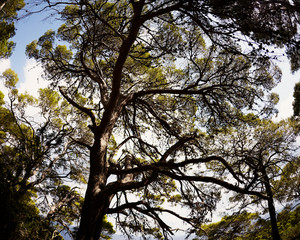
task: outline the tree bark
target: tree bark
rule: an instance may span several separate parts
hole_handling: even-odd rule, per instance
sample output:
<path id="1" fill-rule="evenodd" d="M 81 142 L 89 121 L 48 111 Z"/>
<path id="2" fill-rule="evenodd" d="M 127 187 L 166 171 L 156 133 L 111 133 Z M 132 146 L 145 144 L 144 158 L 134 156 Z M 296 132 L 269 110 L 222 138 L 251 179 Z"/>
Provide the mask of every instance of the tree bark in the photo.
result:
<path id="1" fill-rule="evenodd" d="M 108 210 L 111 201 L 114 196 L 114 190 L 109 193 L 104 191 L 107 184 L 108 172 L 108 165 L 106 157 L 108 143 L 112 133 L 113 128 L 120 115 L 124 105 L 132 99 L 132 95 L 124 96 L 119 94 L 115 102 L 108 107 L 110 110 L 105 112 L 100 125 L 93 130 L 94 134 L 94 143 L 90 150 L 90 171 L 84 203 L 82 208 L 80 224 L 76 239 L 77 240 L 99 240 L 102 228 L 102 221 Z"/>
<path id="2" fill-rule="evenodd" d="M 111 198 L 101 198 L 100 194 L 97 196 L 92 197 L 89 193 L 89 191 L 87 191 L 86 196 L 87 202 L 86 200 L 82 210 L 82 212 L 80 226 L 77 235 L 76 240 L 99 240 L 101 235 L 103 219 L 106 213 L 110 203 Z"/>
<path id="3" fill-rule="evenodd" d="M 90 155 L 90 173 L 86 193 L 84 203 L 82 208 L 80 226 L 76 238 L 78 240 L 99 240 L 102 228 L 102 221 L 105 214 L 109 206 L 110 202 L 110 198 L 102 196 L 102 191 L 106 183 L 107 178 L 106 175 L 105 170 L 103 167 L 103 163 L 105 160 L 105 152 L 101 151 L 101 147 L 97 150 L 97 143 L 92 147 Z M 106 144 L 103 143 L 99 145 Z"/>
<path id="4" fill-rule="evenodd" d="M 6 4 L 7 0 L 3 0 L 5 1 L 0 0 L 0 11 L 3 9 Z"/>
<path id="5" fill-rule="evenodd" d="M 272 190 L 270 183 L 269 178 L 267 174 L 264 166 L 262 166 L 261 169 L 261 171 L 263 175 L 263 179 L 267 194 L 268 198 L 268 209 L 270 217 L 271 226 L 272 230 L 272 236 L 273 240 L 281 240 L 281 236 L 280 236 L 278 227 L 277 222 L 276 210 L 275 209 Z"/>
<path id="6" fill-rule="evenodd" d="M 90 173 L 86 193 L 84 202 L 81 214 L 81 218 L 80 225 L 76 238 L 78 240 L 99 240 L 102 229 L 102 222 L 111 202 L 113 195 L 104 195 L 103 190 L 106 184 L 107 180 L 106 157 L 106 148 L 108 140 L 103 138 L 102 141 L 95 141 L 94 145 L 91 150 L 90 157 Z"/>
<path id="7" fill-rule="evenodd" d="M 271 196 L 270 199 L 268 201 L 268 206 L 270 218 L 271 223 L 272 231 L 273 240 L 281 240 L 281 237 L 279 233 L 279 229 L 278 229 L 276 213 L 274 205 L 273 199 Z"/>

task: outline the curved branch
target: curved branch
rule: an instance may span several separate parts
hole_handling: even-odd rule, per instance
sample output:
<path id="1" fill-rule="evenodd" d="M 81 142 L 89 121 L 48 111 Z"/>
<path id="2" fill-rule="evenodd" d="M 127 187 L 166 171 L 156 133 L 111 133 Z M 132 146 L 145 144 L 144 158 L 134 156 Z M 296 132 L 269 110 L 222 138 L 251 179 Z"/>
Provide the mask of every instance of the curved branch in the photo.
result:
<path id="1" fill-rule="evenodd" d="M 83 142 L 78 139 L 74 139 L 73 137 L 70 137 L 72 141 L 80 145 L 89 149 L 90 151 L 92 147 L 89 145 Z"/>
<path id="2" fill-rule="evenodd" d="M 181 6 L 183 6 L 184 1 L 179 1 L 179 3 L 174 4 L 174 5 L 163 8 L 153 12 L 150 12 L 144 15 L 143 17 L 143 21 L 148 21 L 146 20 L 152 19 L 156 17 L 160 16 L 164 14 L 169 13 L 173 11 L 179 10 Z"/>
<path id="3" fill-rule="evenodd" d="M 253 195 L 257 196 L 263 199 L 268 200 L 269 198 L 261 193 L 256 191 L 252 191 L 247 189 L 241 188 L 237 186 L 227 182 L 213 177 L 203 176 L 193 176 L 181 175 L 177 175 L 174 173 L 165 170 L 161 170 L 158 172 L 169 177 L 175 180 L 182 181 L 191 181 L 200 182 L 213 183 L 223 187 L 229 190 L 244 194 Z"/>
<path id="4" fill-rule="evenodd" d="M 110 155 L 108 159 L 109 162 L 112 162 L 113 158 L 113 157 L 120 148 L 127 142 L 132 139 L 137 139 L 143 143 L 144 144 L 154 149 L 155 149 L 155 151 L 159 154 L 160 154 L 157 148 L 154 146 L 144 141 L 139 137 L 135 136 L 131 136 L 127 138 L 120 143 L 113 151 Z"/>
<path id="5" fill-rule="evenodd" d="M 148 185 L 152 182 L 155 181 L 158 176 L 158 171 L 153 171 L 151 175 L 148 177 L 144 179 L 139 182 L 138 181 L 134 182 L 132 181 L 128 182 L 124 182 L 118 181 L 107 184 L 105 188 L 102 192 L 103 195 L 109 195 L 114 194 L 120 191 L 132 190 L 133 189 L 138 189 L 142 187 L 144 187 Z M 132 169 L 124 169 L 129 171 Z"/>
<path id="6" fill-rule="evenodd" d="M 126 38 L 120 33 L 107 21 L 103 18 L 97 13 L 96 14 L 94 7 L 88 2 L 90 1 L 84 1 L 83 3 L 88 6 L 89 6 L 89 7 L 93 14 L 95 18 L 97 18 L 99 20 L 106 26 L 111 30 L 119 37 L 123 40 Z"/>
<path id="7" fill-rule="evenodd" d="M 166 161 L 167 157 L 181 147 L 187 142 L 195 138 L 193 137 L 186 137 L 188 138 L 183 138 L 178 141 L 178 142 L 173 145 L 164 153 L 159 162 L 160 163 L 166 163 Z"/>
<path id="8" fill-rule="evenodd" d="M 131 202 L 123 204 L 114 208 L 109 208 L 107 212 L 107 214 L 113 214 L 122 212 L 127 209 L 130 208 L 132 208 L 139 205 L 144 204 L 146 203 L 143 201 L 138 201 L 136 202 Z"/>
<path id="9" fill-rule="evenodd" d="M 172 135 L 172 133 L 175 137 L 180 138 L 179 136 L 166 121 L 157 115 L 157 114 L 149 104 L 145 101 L 141 99 L 139 99 L 138 102 L 139 102 L 146 107 L 148 111 L 152 114 L 152 117 L 153 115 L 155 119 L 156 118 L 161 125 L 168 133 Z"/>
<path id="10" fill-rule="evenodd" d="M 157 222 L 165 234 L 165 231 L 170 234 L 173 235 L 175 234 L 172 231 L 170 226 L 165 223 L 151 207 L 147 207 L 147 209 L 144 209 L 136 206 L 134 209 L 143 214 L 148 216 Z"/>
<path id="11" fill-rule="evenodd" d="M 244 183 L 236 174 L 234 171 L 224 158 L 217 156 L 211 156 L 204 158 L 200 158 L 187 160 L 180 162 L 176 163 L 172 163 L 172 164 L 175 168 L 184 167 L 187 165 L 191 164 L 204 163 L 212 161 L 218 161 L 222 163 L 225 167 L 232 175 L 235 179 L 241 183 Z M 168 165 L 168 163 L 164 164 L 167 165 Z"/>
<path id="12" fill-rule="evenodd" d="M 140 212 L 153 218 L 153 216 L 146 213 L 149 213 L 147 212 L 155 213 L 156 218 L 155 219 L 156 221 L 158 217 L 162 222 L 164 222 L 158 215 L 156 212 L 165 213 L 167 213 L 187 223 L 193 227 L 200 227 L 198 225 L 194 223 L 194 219 L 192 218 L 182 216 L 179 214 L 173 211 L 168 209 L 164 209 L 155 207 L 151 207 L 147 202 L 143 201 L 139 201 L 135 202 L 129 202 L 121 205 L 114 208 L 110 208 L 107 212 L 107 214 L 111 214 L 122 213 L 126 214 L 124 211 L 124 210 L 129 209 L 134 209 Z M 143 209 L 137 206 L 142 205 L 146 207 L 146 209 Z"/>
<path id="13" fill-rule="evenodd" d="M 191 181 L 200 182 L 213 183 L 223 187 L 229 190 L 244 194 L 253 195 L 257 196 L 263 199 L 268 199 L 268 197 L 259 192 L 250 190 L 248 187 L 242 188 L 222 180 L 213 177 L 205 176 L 196 176 L 178 175 L 170 171 L 170 170 L 178 168 L 180 166 L 185 166 L 184 162 L 180 163 L 163 163 L 159 162 L 154 164 L 137 167 L 129 169 L 117 170 L 112 170 L 111 173 L 114 174 L 127 174 L 136 173 L 144 171 L 152 171 L 153 173 L 151 176 L 155 173 L 156 177 L 159 173 L 169 177 L 175 180 L 182 181 Z M 139 188 L 147 185 L 151 182 L 155 180 L 155 178 L 150 178 L 144 182 L 130 182 L 121 184 L 117 182 L 112 184 L 116 185 L 112 188 L 116 191 L 127 190 L 134 188 Z M 219 160 L 227 165 L 222 159 L 212 157 L 207 159 L 197 159 L 198 163 L 200 160 L 203 162 L 215 160 Z M 187 164 L 195 163 L 196 160 L 191 160 Z M 163 166 L 168 168 L 168 170 L 162 169 Z M 237 181 L 238 179 L 236 175 Z"/>
<path id="14" fill-rule="evenodd" d="M 122 72 L 125 63 L 128 57 L 128 55 L 132 46 L 136 39 L 141 26 L 143 22 L 141 21 L 140 17 L 142 9 L 141 10 L 140 8 L 138 13 L 136 10 L 131 23 L 132 25 L 130 31 L 127 38 L 124 40 L 119 50 L 119 55 L 116 61 L 115 66 L 113 70 L 112 91 L 111 93 L 110 102 L 115 102 L 117 97 L 120 93 L 121 81 L 123 70 Z"/>
<path id="15" fill-rule="evenodd" d="M 226 160 L 221 157 L 217 156 L 211 156 L 204 158 L 191 159 L 176 163 L 174 162 L 166 162 L 166 158 L 173 152 L 183 145 L 185 143 L 194 138 L 187 138 L 179 141 L 170 148 L 165 153 L 161 158 L 160 161 L 155 163 L 136 167 L 135 168 L 118 170 L 112 170 L 111 173 L 114 174 L 125 174 L 136 173 L 158 169 L 162 167 L 166 169 L 173 170 L 177 169 L 181 167 L 184 167 L 190 164 L 204 163 L 212 161 L 217 161 L 221 162 L 237 181 L 241 183 L 244 183 L 236 174 L 229 164 L 226 161 Z"/>
<path id="16" fill-rule="evenodd" d="M 188 223 L 193 226 L 192 222 L 192 218 L 188 218 L 184 217 L 173 211 L 168 209 L 157 208 L 153 208 L 148 204 L 144 201 L 138 201 L 136 202 L 132 202 L 120 205 L 119 207 L 109 209 L 107 213 L 110 214 L 118 213 L 123 211 L 129 208 L 132 208 L 137 209 L 138 204 L 139 205 L 143 205 L 149 210 L 161 212 L 165 212 L 170 214 Z"/>
<path id="17" fill-rule="evenodd" d="M 133 100 L 146 95 L 157 94 L 169 94 L 188 95 L 201 95 L 205 96 L 207 93 L 216 89 L 222 89 L 227 88 L 238 87 L 240 86 L 235 86 L 232 84 L 227 84 L 221 83 L 219 84 L 215 84 L 210 86 L 204 87 L 200 89 L 194 90 L 190 90 L 190 86 L 186 87 L 188 88 L 180 89 L 174 89 L 170 88 L 160 89 L 154 89 L 142 90 L 138 92 L 134 93 Z"/>
<path id="18" fill-rule="evenodd" d="M 74 101 L 69 97 L 66 95 L 62 89 L 62 87 L 59 87 L 59 90 L 60 92 L 63 96 L 71 105 L 88 115 L 90 118 L 94 127 L 96 127 L 96 120 L 94 114 L 93 114 L 91 109 L 86 108 L 80 105 Z"/>

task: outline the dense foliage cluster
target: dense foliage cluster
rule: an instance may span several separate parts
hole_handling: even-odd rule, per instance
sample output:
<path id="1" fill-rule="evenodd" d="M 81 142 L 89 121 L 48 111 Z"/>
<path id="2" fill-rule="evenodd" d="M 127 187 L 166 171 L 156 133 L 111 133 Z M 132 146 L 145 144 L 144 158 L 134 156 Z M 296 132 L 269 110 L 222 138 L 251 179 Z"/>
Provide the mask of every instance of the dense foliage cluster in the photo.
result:
<path id="1" fill-rule="evenodd" d="M 68 231 L 72 236 L 71 225 L 78 220 L 83 199 L 77 191 L 76 187 L 71 187 L 66 185 L 65 179 L 70 179 L 74 182 L 85 182 L 83 175 L 84 170 L 77 158 L 82 155 L 76 145 L 66 138 L 70 132 L 66 124 L 62 124 L 62 120 L 70 110 L 65 102 L 61 102 L 58 94 L 48 89 L 40 89 L 40 98 L 36 99 L 27 93 L 18 93 L 16 86 L 19 77 L 9 68 L 2 75 L 5 85 L 9 90 L 7 102 L 0 91 L 0 168 L 1 172 L 0 181 L 0 199 L 2 206 L 0 213 L 0 233 L 1 239 L 63 239 L 60 231 Z M 26 112 L 35 111 L 35 119 Z M 107 232 L 112 232 L 111 226 L 106 226 Z M 71 169 L 82 168 L 76 171 Z"/>
<path id="2" fill-rule="evenodd" d="M 265 218 L 260 217 L 258 213 L 249 213 L 244 211 L 238 214 L 223 217 L 220 222 L 204 225 L 199 232 L 199 238 L 194 239 L 200 239 L 211 240 L 215 239 L 222 240 L 243 240 L 241 239 L 250 240 L 254 239 L 261 240 L 272 239 L 271 229 L 271 225 L 269 220 Z M 300 208 L 299 205 L 296 209 L 292 209 L 289 207 L 281 211 L 278 215 L 278 223 L 280 235 L 281 235 L 283 240 L 294 240 L 299 239 L 300 233 L 300 214 Z"/>
<path id="3" fill-rule="evenodd" d="M 3 0 L 1 1 L 0 2 L 0 59 L 5 57 L 9 57 L 11 54 L 15 44 L 14 42 L 10 40 L 15 34 L 15 29 L 14 20 L 16 19 L 17 15 L 17 11 L 21 9 L 25 6 L 25 4 L 23 0 Z"/>

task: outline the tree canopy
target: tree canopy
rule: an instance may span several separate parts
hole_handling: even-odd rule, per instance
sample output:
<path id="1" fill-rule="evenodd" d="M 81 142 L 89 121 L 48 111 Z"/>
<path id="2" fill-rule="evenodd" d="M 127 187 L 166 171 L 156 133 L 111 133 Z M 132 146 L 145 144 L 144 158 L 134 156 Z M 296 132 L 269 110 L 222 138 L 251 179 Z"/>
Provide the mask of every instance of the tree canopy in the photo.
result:
<path id="1" fill-rule="evenodd" d="M 66 2 L 54 1 L 44 2 L 44 7 L 57 10 L 64 23 L 56 31 L 50 30 L 27 46 L 27 56 L 36 60 L 43 66 L 45 78 L 49 80 L 53 90 L 45 90 L 41 107 L 55 128 L 49 134 L 62 134 L 61 142 L 54 141 L 52 158 L 56 156 L 64 162 L 66 153 L 73 165 L 69 166 L 75 180 L 81 177 L 81 165 L 89 170 L 86 191 L 76 239 L 98 239 L 103 231 L 105 215 L 114 215 L 118 226 L 129 238 L 134 234 L 151 235 L 159 239 L 168 239 L 175 231 L 163 217 L 164 213 L 190 224 L 187 233 L 195 233 L 206 219 L 207 214 L 214 210 L 222 189 L 233 191 L 240 195 L 267 201 L 271 219 L 274 215 L 272 180 L 281 174 L 281 168 L 296 160 L 294 144 L 298 131 L 297 124 L 291 120 L 275 124 L 268 120 L 277 112 L 274 106 L 278 101 L 278 96 L 271 92 L 281 78 L 280 69 L 272 62 L 277 56 L 268 47 L 285 47 L 293 72 L 299 68 L 299 32 L 299 2 L 284 0 L 276 1 L 193 1 L 172 0 L 168 1 L 130 1 L 83 0 Z M 73 155 L 54 144 L 67 143 L 69 138 Z M 167 206 L 174 205 L 184 207 L 188 213 L 184 215 Z M 274 239 L 279 239 L 275 215 Z M 59 91 L 61 99 L 54 90 Z"/>
<path id="2" fill-rule="evenodd" d="M 249 213 L 244 211 L 238 214 L 223 217 L 221 221 L 215 223 L 204 225 L 198 235 L 200 237 L 194 239 L 204 239 L 211 240 L 215 239 L 224 240 L 230 240 L 245 239 L 249 240 L 256 239 L 258 240 L 263 239 L 271 239 L 271 232 L 270 221 L 266 218 L 260 217 L 258 213 Z M 300 224 L 299 219 L 299 214 L 300 206 L 292 210 L 289 206 L 278 214 L 278 223 L 281 235 L 283 240 L 294 240 L 298 239 L 300 235 L 299 228 Z"/>
<path id="3" fill-rule="evenodd" d="M 293 104 L 294 116 L 299 116 L 300 114 L 300 83 L 297 83 L 294 88 L 294 95 L 293 93 L 294 100 Z"/>
<path id="4" fill-rule="evenodd" d="M 6 87 L 10 90 L 8 96 L 10 102 L 5 102 L 2 93 L 1 97 L 0 146 L 1 192 L 1 202 L 4 206 L 1 209 L 1 237 L 8 239 L 37 239 L 55 237 L 55 229 L 47 215 L 47 214 L 52 203 L 47 202 L 48 198 L 45 195 L 52 195 L 53 199 L 53 206 L 61 201 L 58 196 L 62 198 L 66 197 L 66 191 L 64 194 L 58 184 L 63 182 L 60 177 L 59 169 L 66 164 L 62 160 L 62 156 L 66 154 L 68 144 L 66 144 L 64 149 L 62 143 L 66 132 L 63 126 L 55 118 L 59 117 L 54 114 L 58 101 L 58 95 L 55 96 L 54 92 L 46 89 L 40 90 L 41 96 L 47 94 L 47 101 L 40 100 L 40 102 L 27 93 L 20 95 L 15 87 L 18 81 L 17 75 L 9 68 L 2 75 Z M 29 106 L 39 106 L 44 105 L 43 113 L 46 121 L 35 122 L 28 116 L 27 111 Z M 59 223 L 58 218 L 63 217 L 65 222 L 69 217 L 55 214 Z M 40 216 L 41 205 L 44 205 L 44 216 Z M 73 190 L 68 194 L 76 196 Z M 77 201 L 80 201 L 79 195 L 77 193 Z M 35 200 L 45 198 L 41 201 Z M 58 236 L 54 239 L 60 239 Z"/>
<path id="5" fill-rule="evenodd" d="M 15 27 L 14 22 L 16 19 L 17 15 L 17 11 L 21 9 L 25 6 L 25 4 L 23 0 L 1 0 L 0 3 L 0 59 L 2 58 L 6 58 L 10 56 L 15 45 L 15 43 L 9 39 L 15 35 Z"/>

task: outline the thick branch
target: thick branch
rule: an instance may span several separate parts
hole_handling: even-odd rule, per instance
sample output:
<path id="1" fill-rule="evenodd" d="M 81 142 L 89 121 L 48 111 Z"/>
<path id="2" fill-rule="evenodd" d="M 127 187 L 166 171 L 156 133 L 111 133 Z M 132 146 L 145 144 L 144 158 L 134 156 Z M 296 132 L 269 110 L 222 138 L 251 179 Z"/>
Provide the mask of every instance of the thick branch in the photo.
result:
<path id="1" fill-rule="evenodd" d="M 269 198 L 258 191 L 252 191 L 247 188 L 242 188 L 222 180 L 213 177 L 203 176 L 195 176 L 179 175 L 170 171 L 172 170 L 171 166 L 173 166 L 173 169 L 176 169 L 176 163 L 167 163 L 163 164 L 159 163 L 150 165 L 146 165 L 135 168 L 111 171 L 112 174 L 125 174 L 136 173 L 144 171 L 152 171 L 157 174 L 162 174 L 167 176 L 175 180 L 182 181 L 193 181 L 200 182 L 213 183 L 223 187 L 229 190 L 244 194 L 254 195 L 266 200 Z M 118 183 L 112 183 L 111 186 L 114 184 L 113 191 L 117 192 L 119 191 L 123 191 L 131 189 L 138 188 L 148 185 L 150 182 L 154 181 L 156 177 L 152 178 L 142 182 L 130 182 L 122 184 Z M 179 163 L 177 167 L 182 166 L 186 166 L 182 163 Z M 162 169 L 162 166 L 166 166 L 169 170 Z M 217 160 L 212 157 L 210 160 Z M 204 161 L 204 162 L 209 160 L 200 159 Z M 190 160 L 189 164 L 193 162 Z M 198 161 L 199 163 L 199 158 Z"/>
<path id="2" fill-rule="evenodd" d="M 176 175 L 176 174 L 169 171 L 163 170 L 160 171 L 160 173 L 165 175 L 175 180 L 182 181 L 191 181 L 200 182 L 213 183 L 223 187 L 229 190 L 244 194 L 253 195 L 260 197 L 262 199 L 268 200 L 268 196 L 266 196 L 259 192 L 255 191 L 251 191 L 237 186 L 219 179 L 213 177 L 203 176 L 194 176 L 180 175 Z"/>
<path id="3" fill-rule="evenodd" d="M 242 183 L 244 183 L 236 174 L 234 171 L 224 158 L 217 156 L 211 156 L 204 158 L 200 158 L 187 160 L 180 162 L 176 163 L 172 163 L 172 164 L 175 168 L 184 167 L 187 165 L 192 164 L 203 163 L 213 161 L 218 161 L 222 163 L 225 167 L 232 175 L 236 180 Z M 165 164 L 168 165 L 168 163 Z"/>
<path id="4" fill-rule="evenodd" d="M 107 213 L 110 214 L 118 213 L 123 211 L 129 208 L 135 208 L 139 205 L 143 205 L 147 207 L 147 209 L 151 209 L 153 211 L 161 212 L 165 212 L 170 214 L 192 225 L 192 220 L 193 219 L 184 217 L 171 210 L 167 209 L 155 208 L 150 207 L 145 201 L 139 201 L 135 202 L 132 202 L 126 203 L 114 208 L 110 208 Z"/>
<path id="5" fill-rule="evenodd" d="M 150 12 L 144 15 L 143 17 L 144 21 L 146 21 L 152 19 L 156 17 L 158 17 L 164 14 L 169 13 L 173 11 L 179 10 L 180 8 L 183 4 L 181 4 L 185 1 L 179 1 L 179 3 L 173 5 L 168 7 L 163 8 L 153 12 Z"/>
<path id="6" fill-rule="evenodd" d="M 144 187 L 148 185 L 155 180 L 158 176 L 158 172 L 156 171 L 154 172 L 152 172 L 152 173 L 149 177 L 145 178 L 139 182 L 138 181 L 134 182 L 133 181 L 127 182 L 122 183 L 121 181 L 114 182 L 107 184 L 106 188 L 103 190 L 103 194 L 105 195 L 109 195 L 114 194 L 120 191 L 132 190 L 133 189 L 138 189 L 142 187 Z M 132 169 L 128 169 L 126 170 L 130 170 Z"/>
<path id="7" fill-rule="evenodd" d="M 90 151 L 92 147 L 89 145 L 81 141 L 79 140 L 81 139 L 75 139 L 71 137 L 72 141 L 80 145 L 89 149 Z"/>
<path id="8" fill-rule="evenodd" d="M 121 81 L 122 75 L 122 70 L 125 63 L 128 57 L 129 52 L 131 48 L 137 37 L 140 28 L 143 22 L 140 20 L 141 8 L 138 13 L 136 10 L 131 23 L 132 25 L 128 37 L 124 40 L 120 48 L 119 53 L 113 72 L 112 90 L 111 97 L 110 101 L 115 101 L 120 92 Z"/>
<path id="9" fill-rule="evenodd" d="M 188 88 L 180 89 L 165 88 L 163 89 L 154 89 L 144 90 L 134 93 L 134 95 L 133 99 L 135 99 L 146 95 L 157 94 L 169 94 L 188 95 L 205 95 L 210 92 L 216 89 L 220 89 L 224 91 L 225 88 L 236 88 L 240 87 L 232 84 L 219 83 L 221 84 L 216 84 L 198 89 L 194 90 L 190 90 L 190 86 L 186 87 Z"/>
<path id="10" fill-rule="evenodd" d="M 160 163 L 165 163 L 167 158 L 168 158 L 169 155 L 173 153 L 178 149 L 181 147 L 187 142 L 193 139 L 194 139 L 194 137 L 191 137 L 187 138 L 183 138 L 176 143 L 167 150 L 163 155 L 160 160 Z"/>
<path id="11" fill-rule="evenodd" d="M 183 145 L 183 144 L 192 139 L 193 138 L 186 138 L 188 139 L 183 139 L 178 142 L 165 152 L 166 153 L 162 156 L 160 161 L 153 164 L 138 166 L 134 168 L 129 169 L 115 170 L 117 169 L 111 170 L 112 175 L 113 174 L 122 174 L 137 173 L 145 171 L 155 170 L 155 169 L 163 167 L 170 170 L 177 169 L 181 167 L 185 167 L 190 164 L 204 163 L 212 161 L 217 161 L 221 162 L 237 181 L 244 183 L 236 174 L 229 164 L 226 161 L 226 160 L 221 157 L 217 156 L 211 156 L 204 158 L 191 159 L 176 163 L 174 162 L 167 162 L 166 159 L 170 154 Z"/>

